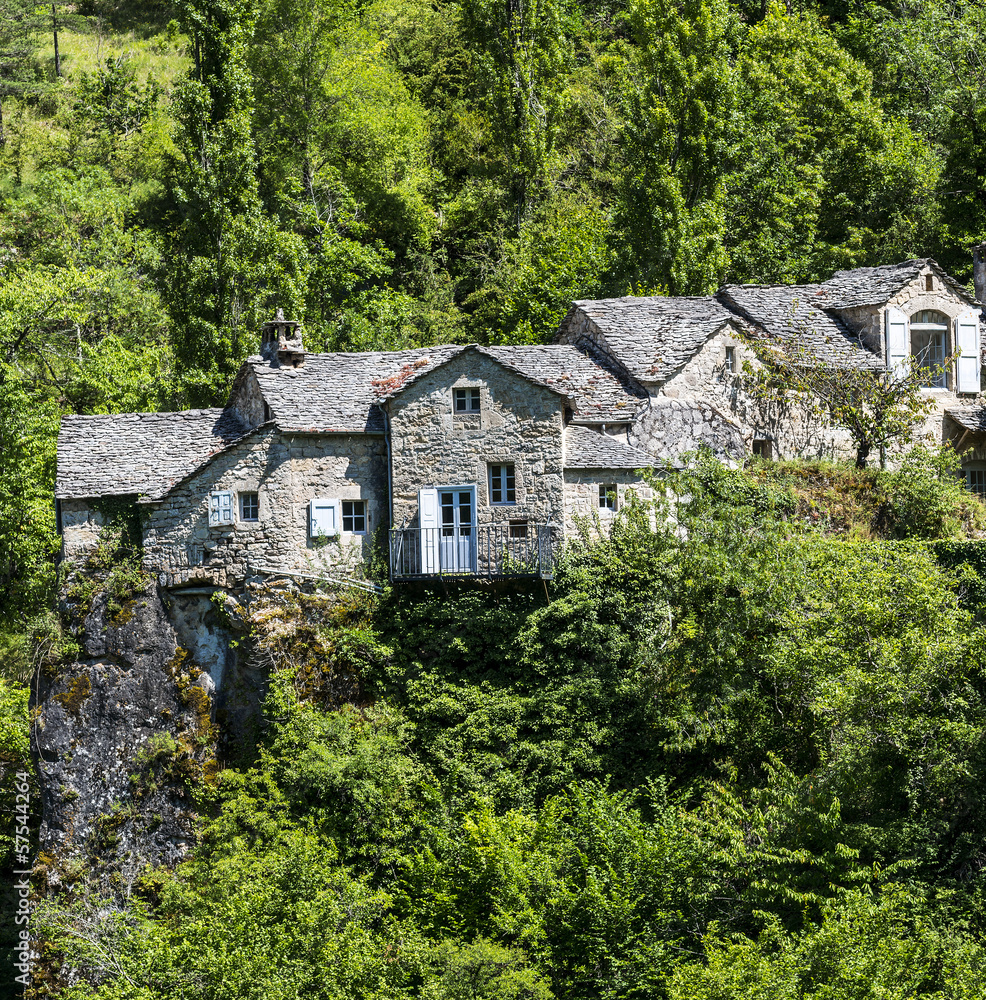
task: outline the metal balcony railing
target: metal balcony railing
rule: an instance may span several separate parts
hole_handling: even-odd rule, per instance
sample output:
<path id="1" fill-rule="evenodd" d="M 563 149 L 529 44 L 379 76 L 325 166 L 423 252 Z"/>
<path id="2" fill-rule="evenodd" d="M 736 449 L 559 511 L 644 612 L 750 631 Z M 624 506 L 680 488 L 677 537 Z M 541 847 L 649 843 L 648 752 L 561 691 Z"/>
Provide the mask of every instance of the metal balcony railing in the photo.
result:
<path id="1" fill-rule="evenodd" d="M 486 525 L 427 528 L 408 528 L 392 529 L 390 535 L 390 566 L 392 580 L 426 579 L 436 577 L 531 578 L 550 579 L 553 575 L 556 547 L 552 525 Z"/>

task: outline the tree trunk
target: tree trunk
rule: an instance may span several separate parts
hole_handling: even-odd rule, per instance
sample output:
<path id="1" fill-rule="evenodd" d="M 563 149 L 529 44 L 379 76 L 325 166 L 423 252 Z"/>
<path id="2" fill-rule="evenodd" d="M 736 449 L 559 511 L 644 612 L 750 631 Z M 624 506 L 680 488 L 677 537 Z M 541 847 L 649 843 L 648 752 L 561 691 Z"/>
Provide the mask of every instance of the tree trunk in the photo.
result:
<path id="1" fill-rule="evenodd" d="M 51 5 L 53 34 L 54 42 L 54 61 L 56 78 L 60 78 L 61 74 L 60 69 L 60 61 L 58 41 L 58 33 L 56 7 L 54 1 Z"/>
<path id="2" fill-rule="evenodd" d="M 855 466 L 858 469 L 865 469 L 867 466 L 867 460 L 871 447 L 869 441 L 860 441 L 857 446 L 857 452 Z"/>

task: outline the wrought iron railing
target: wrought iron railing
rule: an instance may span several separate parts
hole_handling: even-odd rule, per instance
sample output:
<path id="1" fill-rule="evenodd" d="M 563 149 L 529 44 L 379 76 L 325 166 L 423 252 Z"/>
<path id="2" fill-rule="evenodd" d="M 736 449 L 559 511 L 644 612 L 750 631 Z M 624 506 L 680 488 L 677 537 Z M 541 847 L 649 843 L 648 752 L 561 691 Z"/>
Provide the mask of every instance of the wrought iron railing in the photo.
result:
<path id="1" fill-rule="evenodd" d="M 391 578 L 395 580 L 424 579 L 433 577 L 534 578 L 548 579 L 553 576 L 556 548 L 552 525 L 484 525 L 478 526 L 392 529 L 390 535 L 390 558 Z"/>

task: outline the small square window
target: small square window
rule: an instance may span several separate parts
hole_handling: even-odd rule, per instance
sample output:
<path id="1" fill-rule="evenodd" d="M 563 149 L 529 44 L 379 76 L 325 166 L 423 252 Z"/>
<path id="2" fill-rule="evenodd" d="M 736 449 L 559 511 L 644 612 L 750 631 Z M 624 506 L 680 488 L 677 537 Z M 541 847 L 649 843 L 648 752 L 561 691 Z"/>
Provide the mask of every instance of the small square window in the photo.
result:
<path id="1" fill-rule="evenodd" d="M 516 503 L 515 474 L 515 466 L 511 464 L 489 465 L 489 503 L 495 505 L 512 504 Z"/>
<path id="2" fill-rule="evenodd" d="M 481 408 L 481 394 L 479 388 L 458 388 L 453 391 L 454 397 L 454 413 L 479 413 Z"/>
<path id="3" fill-rule="evenodd" d="M 513 519 L 509 521 L 509 538 L 519 538 L 523 539 L 528 537 L 528 521 L 525 519 Z"/>
<path id="4" fill-rule="evenodd" d="M 754 439 L 751 446 L 751 451 L 754 456 L 767 460 L 773 459 L 773 449 L 772 442 L 768 439 Z"/>
<path id="5" fill-rule="evenodd" d="M 617 488 L 615 484 L 600 484 L 598 488 L 598 505 L 601 510 L 615 511 L 617 508 Z"/>
<path id="6" fill-rule="evenodd" d="M 350 501 L 342 500 L 342 524 L 344 532 L 356 534 L 366 534 L 366 501 Z"/>
<path id="7" fill-rule="evenodd" d="M 727 372 L 732 373 L 736 373 L 737 369 L 737 365 L 736 348 L 733 346 L 728 346 L 725 348 L 726 368 Z"/>
<path id="8" fill-rule="evenodd" d="M 241 521 L 254 522 L 259 521 L 259 498 L 256 492 L 239 493 L 239 512 Z"/>

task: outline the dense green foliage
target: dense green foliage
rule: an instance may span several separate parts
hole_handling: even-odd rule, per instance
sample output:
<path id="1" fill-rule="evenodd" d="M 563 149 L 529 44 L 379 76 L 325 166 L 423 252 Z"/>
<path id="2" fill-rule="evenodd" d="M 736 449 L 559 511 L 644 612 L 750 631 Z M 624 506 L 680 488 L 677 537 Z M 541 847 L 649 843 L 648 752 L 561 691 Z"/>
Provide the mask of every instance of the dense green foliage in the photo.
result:
<path id="1" fill-rule="evenodd" d="M 50 969 L 81 963 L 90 973 L 64 996 L 135 997 L 709 998 L 746 995 L 843 998 L 968 997 L 986 987 L 981 776 L 985 765 L 986 663 L 976 557 L 953 550 L 954 571 L 942 567 L 927 542 L 835 539 L 814 527 L 797 467 L 738 473 L 704 460 L 674 483 L 674 509 L 627 508 L 607 539 L 572 546 L 548 595 L 531 589 L 438 589 L 306 602 L 267 600 L 254 615 L 255 634 L 275 665 L 257 760 L 200 789 L 207 816 L 195 857 L 172 872 L 149 872 L 128 897 L 106 898 L 79 884 L 40 911 Z M 908 477 L 940 505 L 965 504 L 925 461 Z M 332 681 L 348 671 L 361 676 L 363 708 L 331 698 Z M 892 499 L 895 473 L 869 485 Z"/>
<path id="2" fill-rule="evenodd" d="M 904 474 L 773 466 L 735 473 L 705 464 L 692 473 L 672 530 L 631 509 L 609 542 L 575 547 L 547 599 L 534 591 L 395 594 L 308 637 L 333 668 L 274 677 L 258 761 L 201 790 L 208 816 L 198 853 L 174 872 L 149 875 L 126 900 L 70 895 L 44 913 L 56 962 L 83 960 L 94 973 L 69 995 L 115 997 L 643 998 L 980 996 L 983 991 L 983 598 L 982 511 L 934 456 L 915 454 Z M 59 416 L 216 403 L 275 306 L 300 318 L 311 349 L 393 348 L 440 342 L 545 342 L 574 298 L 633 292 L 705 293 L 725 281 L 810 281 L 839 268 L 931 254 L 963 281 L 986 218 L 982 94 L 986 9 L 981 1 L 754 0 L 94 0 L 58 5 L 59 77 L 45 5 L 0 0 L 0 773 L 26 763 L 28 636 L 50 633 L 56 542 L 50 499 Z M 360 708 L 329 708 L 316 693 L 347 657 L 365 689 Z"/>

